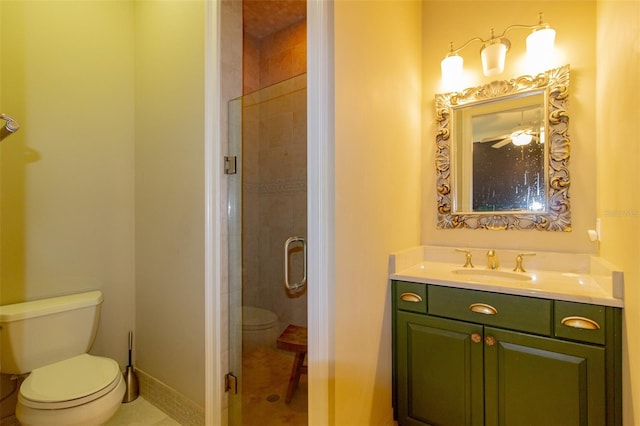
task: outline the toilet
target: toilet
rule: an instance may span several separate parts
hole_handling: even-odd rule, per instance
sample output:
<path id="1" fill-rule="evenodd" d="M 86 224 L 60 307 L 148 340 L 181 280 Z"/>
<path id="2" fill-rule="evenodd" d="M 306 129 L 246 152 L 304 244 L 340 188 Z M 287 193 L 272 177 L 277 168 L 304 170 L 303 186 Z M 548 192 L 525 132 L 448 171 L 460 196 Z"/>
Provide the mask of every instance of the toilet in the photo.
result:
<path id="1" fill-rule="evenodd" d="M 245 350 L 254 348 L 258 346 L 271 346 L 275 347 L 275 343 L 279 333 L 276 329 L 278 318 L 274 312 L 266 309 L 250 306 L 243 306 L 242 319 L 243 346 Z"/>
<path id="2" fill-rule="evenodd" d="M 0 306 L 0 372 L 6 374 L 29 374 L 20 387 L 16 409 L 16 416 L 22 426 L 91 426 L 104 424 L 116 413 L 123 399 L 126 387 L 119 365 L 115 360 L 87 354 L 96 336 L 103 299 L 101 291 L 93 291 L 84 293 Z"/>

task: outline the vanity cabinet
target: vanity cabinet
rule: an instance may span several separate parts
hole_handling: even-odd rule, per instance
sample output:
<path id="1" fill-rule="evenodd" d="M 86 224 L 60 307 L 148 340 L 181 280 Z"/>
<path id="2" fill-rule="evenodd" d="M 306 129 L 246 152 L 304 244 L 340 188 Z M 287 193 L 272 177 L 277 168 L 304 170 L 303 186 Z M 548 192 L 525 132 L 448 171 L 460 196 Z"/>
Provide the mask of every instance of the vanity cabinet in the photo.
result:
<path id="1" fill-rule="evenodd" d="M 425 425 L 453 426 L 472 425 L 494 425 L 519 426 L 532 425 L 582 426 L 621 425 L 621 310 L 617 308 L 401 281 L 392 281 L 394 336 L 394 410 L 400 426 Z"/>

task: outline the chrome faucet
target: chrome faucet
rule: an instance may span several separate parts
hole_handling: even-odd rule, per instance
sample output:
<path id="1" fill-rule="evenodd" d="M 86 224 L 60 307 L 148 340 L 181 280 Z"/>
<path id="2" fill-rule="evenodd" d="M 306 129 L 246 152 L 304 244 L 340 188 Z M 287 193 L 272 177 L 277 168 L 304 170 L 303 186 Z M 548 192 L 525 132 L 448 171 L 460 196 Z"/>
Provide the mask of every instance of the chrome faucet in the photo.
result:
<path id="1" fill-rule="evenodd" d="M 496 253 L 493 249 L 490 249 L 487 253 L 487 257 L 488 261 L 487 268 L 491 270 L 499 269 L 498 268 L 499 266 L 499 262 L 498 257 Z"/>

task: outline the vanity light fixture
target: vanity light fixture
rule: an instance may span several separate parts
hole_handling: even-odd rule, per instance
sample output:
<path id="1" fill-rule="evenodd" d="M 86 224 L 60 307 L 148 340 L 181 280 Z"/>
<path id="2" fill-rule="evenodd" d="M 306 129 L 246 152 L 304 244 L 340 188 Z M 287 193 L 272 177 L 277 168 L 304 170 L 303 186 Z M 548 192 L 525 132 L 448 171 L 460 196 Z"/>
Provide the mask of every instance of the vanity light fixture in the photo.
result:
<path id="1" fill-rule="evenodd" d="M 463 59 L 458 53 L 476 40 L 483 44 L 480 52 L 483 66 L 483 75 L 488 76 L 498 75 L 503 72 L 507 52 L 511 46 L 511 42 L 505 36 L 508 31 L 516 28 L 531 29 L 532 31 L 526 39 L 527 55 L 538 60 L 548 57 L 553 51 L 556 32 L 547 24 L 543 22 L 543 14 L 540 12 L 538 25 L 524 25 L 516 24 L 508 26 L 500 35 L 496 36 L 493 29 L 491 29 L 491 37 L 485 40 L 480 37 L 475 37 L 467 41 L 460 47 L 456 48 L 450 42 L 450 50 L 446 57 L 441 61 L 441 70 L 443 79 L 450 79 L 458 77 L 462 74 L 463 66 Z"/>

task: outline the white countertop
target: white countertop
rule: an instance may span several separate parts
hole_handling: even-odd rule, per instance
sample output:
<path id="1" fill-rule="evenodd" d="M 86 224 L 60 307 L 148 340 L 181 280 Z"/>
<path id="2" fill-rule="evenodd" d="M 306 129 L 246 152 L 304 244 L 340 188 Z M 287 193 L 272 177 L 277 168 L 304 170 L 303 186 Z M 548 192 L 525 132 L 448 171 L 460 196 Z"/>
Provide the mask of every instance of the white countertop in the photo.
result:
<path id="1" fill-rule="evenodd" d="M 584 254 L 575 254 L 544 252 L 536 252 L 535 256 L 525 258 L 526 273 L 512 273 L 514 259 L 519 251 L 507 250 L 496 250 L 501 263 L 500 271 L 504 271 L 507 277 L 482 275 L 487 271 L 486 262 L 486 249 L 472 249 L 474 268 L 463 268 L 465 257 L 464 253 L 456 252 L 454 247 L 422 246 L 392 254 L 390 258 L 390 279 L 526 296 L 618 307 L 623 307 L 623 273 L 601 258 Z"/>

